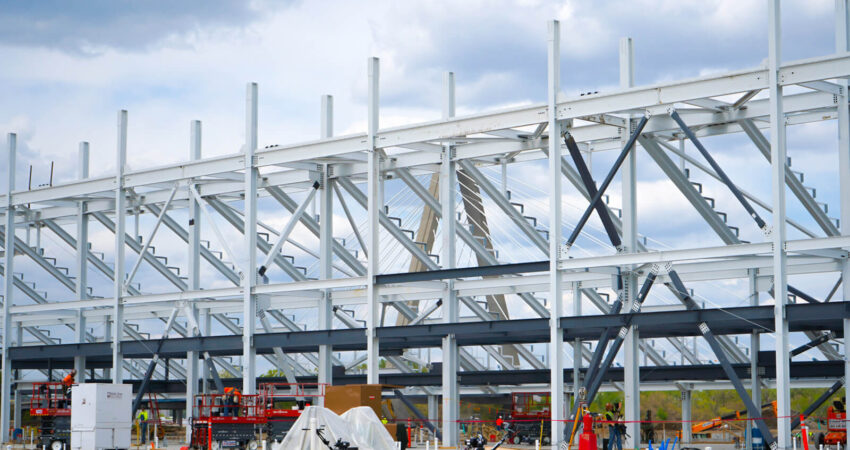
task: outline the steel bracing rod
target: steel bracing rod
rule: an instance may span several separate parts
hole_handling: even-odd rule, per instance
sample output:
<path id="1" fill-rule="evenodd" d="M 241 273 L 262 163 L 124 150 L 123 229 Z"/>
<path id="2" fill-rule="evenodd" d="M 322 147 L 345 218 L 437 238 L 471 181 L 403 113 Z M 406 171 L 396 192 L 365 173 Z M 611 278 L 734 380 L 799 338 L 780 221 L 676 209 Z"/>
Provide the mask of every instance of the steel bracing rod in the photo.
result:
<path id="1" fill-rule="evenodd" d="M 598 189 L 597 193 L 592 198 L 588 206 L 577 223 L 572 233 L 565 244 L 568 249 L 574 244 L 581 232 L 583 227 L 596 207 L 596 204 L 601 201 L 605 191 L 612 181 L 617 172 L 637 140 L 649 119 L 649 115 L 644 115 L 638 123 L 635 130 L 630 136 L 623 149 L 617 158 L 608 174 Z"/>
<path id="2" fill-rule="evenodd" d="M 654 272 L 650 272 L 647 276 L 637 296 L 633 302 L 632 308 L 623 319 L 623 324 L 620 328 L 617 336 L 612 343 L 604 360 L 598 370 L 594 375 L 592 381 L 585 377 L 586 400 L 588 404 L 592 403 L 598 390 L 601 385 L 608 368 L 612 366 L 614 360 L 627 335 L 632 320 L 635 314 L 639 313 L 642 304 L 645 300 L 657 276 Z M 574 409 L 573 416 L 576 414 Z"/>
<path id="3" fill-rule="evenodd" d="M 359 231 L 357 224 L 351 213 L 346 201 L 345 201 L 341 191 L 336 183 L 332 183 L 332 187 L 347 219 L 354 234 L 357 240 L 361 250 L 368 259 L 368 254 L 367 247 L 363 238 Z"/>
<path id="4" fill-rule="evenodd" d="M 840 234 L 838 229 L 804 186 L 801 180 L 797 178 L 786 164 L 785 169 L 785 181 L 788 186 L 815 221 L 828 236 L 836 236 Z M 751 119 L 745 119 L 738 122 L 744 131 L 767 161 L 771 161 L 770 146 L 770 142 L 758 128 Z"/>
<path id="5" fill-rule="evenodd" d="M 148 236 L 142 249 L 139 253 L 144 254 L 147 252 L 162 222 L 163 217 L 171 204 L 178 189 L 179 185 L 175 184 L 171 191 L 169 196 L 162 209 L 160 214 L 157 218 L 155 225 Z M 126 281 L 124 283 L 125 290 L 131 283 L 144 258 L 140 257 L 135 262 L 127 277 Z"/>
<path id="6" fill-rule="evenodd" d="M 567 148 L 586 190 L 591 198 L 595 197 L 597 193 L 596 185 L 589 170 L 573 137 L 569 132 L 564 132 L 564 141 Z M 608 210 L 602 202 L 596 202 L 596 210 L 599 216 L 610 241 L 615 248 L 619 248 L 622 242 Z"/>
<path id="7" fill-rule="evenodd" d="M 292 215 L 289 220 L 281 231 L 276 241 L 271 249 L 268 253 L 266 259 L 263 264 L 259 267 L 258 272 L 259 276 L 264 276 L 269 266 L 280 250 L 282 246 L 289 236 L 312 201 L 319 189 L 320 184 L 317 180 L 313 185 L 307 197 Z"/>
<path id="8" fill-rule="evenodd" d="M 162 335 L 157 344 L 157 347 L 149 364 L 144 376 L 141 381 L 141 384 L 135 397 L 132 404 L 132 412 L 131 417 L 135 417 L 143 397 L 148 389 L 150 381 L 157 364 L 159 361 L 159 354 L 177 315 L 180 308 L 176 306 L 171 312 Z M 192 382 L 192 380 L 187 380 L 187 382 Z"/>
<path id="9" fill-rule="evenodd" d="M 237 272 L 241 274 L 243 271 L 239 268 L 238 261 L 217 224 L 214 215 L 208 210 L 208 204 L 200 195 L 192 184 L 188 184 L 188 188 L 190 193 L 199 206 L 203 216 L 209 223 L 219 241 L 219 243 L 228 255 L 231 260 L 233 265 L 237 268 Z"/>
<path id="10" fill-rule="evenodd" d="M 746 389 L 728 359 L 724 350 L 717 338 L 715 337 L 707 323 L 703 322 L 699 324 L 700 332 L 711 348 L 728 378 L 735 388 L 739 396 L 745 405 L 745 409 L 749 411 L 759 411 L 760 409 L 755 405 Z M 689 310 L 696 310 L 700 309 L 696 302 L 692 298 L 675 270 L 671 270 L 668 274 L 671 283 L 675 289 L 676 295 L 683 304 Z M 767 446 L 774 448 L 776 440 L 775 440 L 763 418 L 755 418 L 756 424 L 761 432 L 766 442 Z"/>
<path id="11" fill-rule="evenodd" d="M 722 180 L 739 202 L 762 230 L 766 230 L 766 223 L 755 210 L 737 187 L 705 148 L 693 132 L 680 117 L 677 111 L 674 110 L 670 112 L 670 116 L 678 125 Z"/>
<path id="12" fill-rule="evenodd" d="M 844 386 L 846 378 L 842 377 L 831 386 L 819 397 L 801 413 L 803 418 L 807 418 Z M 797 417 L 792 420 L 790 428 L 792 430 L 801 424 L 800 417 Z"/>
<path id="13" fill-rule="evenodd" d="M 816 337 L 810 341 L 790 351 L 790 356 L 792 358 L 809 350 L 827 342 L 834 337 L 833 332 L 825 332 Z"/>

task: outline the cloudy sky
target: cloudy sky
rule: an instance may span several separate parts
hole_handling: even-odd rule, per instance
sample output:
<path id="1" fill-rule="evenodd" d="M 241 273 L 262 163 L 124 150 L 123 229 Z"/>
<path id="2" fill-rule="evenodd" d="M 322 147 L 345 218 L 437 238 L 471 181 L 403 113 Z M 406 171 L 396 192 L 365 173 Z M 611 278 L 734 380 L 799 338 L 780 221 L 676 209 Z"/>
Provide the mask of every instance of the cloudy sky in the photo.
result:
<path id="1" fill-rule="evenodd" d="M 190 119 L 203 120 L 204 157 L 235 153 L 243 141 L 244 94 L 247 81 L 260 83 L 260 146 L 315 139 L 318 135 L 320 95 L 335 96 L 335 134 L 366 131 L 366 59 L 372 55 L 381 58 L 381 125 L 390 126 L 438 119 L 442 72 L 456 73 L 458 113 L 463 114 L 543 101 L 546 90 L 546 21 L 561 20 L 563 92 L 572 95 L 589 91 L 610 91 L 618 85 L 618 42 L 623 35 L 634 38 L 637 85 L 759 66 L 767 56 L 767 0 L 655 0 L 599 1 L 485 0 L 413 2 L 351 1 L 97 0 L 70 3 L 59 0 L 28 2 L 0 0 L 0 132 L 17 132 L 19 137 L 18 188 L 26 187 L 26 166 L 34 164 L 34 186 L 48 181 L 49 161 L 56 161 L 56 180 L 73 179 L 78 141 L 91 141 L 92 175 L 104 174 L 114 169 L 117 110 L 129 110 L 129 166 L 134 169 L 184 160 L 188 153 Z M 790 60 L 826 55 L 834 50 L 833 0 L 787 0 L 783 2 L 783 59 Z M 671 223 L 653 201 L 671 189 L 648 158 L 641 158 L 642 231 L 650 230 L 665 242 L 720 244 L 698 226 L 699 219 L 683 200 L 674 195 L 664 205 L 679 214 L 679 222 Z M 834 143 L 834 125 L 826 124 L 789 132 L 789 152 L 796 168 L 819 180 L 819 199 L 834 200 L 835 175 L 822 158 Z M 751 164 L 767 165 L 753 147 L 740 139 L 720 140 L 715 155 L 744 187 L 769 199 L 765 178 L 749 176 Z M 729 221 L 752 228 L 745 213 L 728 200 Z M 593 170 L 598 178 L 604 175 L 604 154 Z M 817 296 L 828 290 L 819 282 L 810 282 Z M 521 167 L 512 176 L 525 180 Z M 529 188 L 528 197 L 542 194 Z M 537 209 L 545 218 L 545 203 Z"/>
<path id="2" fill-rule="evenodd" d="M 365 130 L 366 57 L 381 57 L 381 121 L 385 126 L 438 118 L 441 73 L 450 70 L 456 72 L 458 108 L 463 113 L 543 100 L 545 92 L 546 21 L 555 18 L 562 22 L 563 84 L 565 93 L 610 89 L 617 84 L 617 40 L 626 35 L 635 38 L 637 83 L 642 84 L 758 65 L 766 55 L 766 0 L 725 0 L 691 1 L 667 0 L 591 1 L 444 1 L 410 2 L 155 0 L 143 2 L 96 0 L 71 4 L 61 1 L 20 2 L 0 0 L 0 131 L 19 133 L 22 167 L 33 162 L 36 183 L 47 179 L 46 161 L 56 160 L 58 179 L 73 177 L 73 160 L 79 140 L 91 141 L 94 175 L 111 169 L 114 159 L 116 110 L 127 109 L 130 117 L 129 162 L 134 169 L 184 159 L 190 119 L 204 121 L 205 156 L 236 152 L 242 140 L 244 83 L 255 80 L 260 86 L 260 145 L 308 140 L 318 135 L 319 96 L 326 93 L 335 96 L 337 134 Z M 784 2 L 785 58 L 794 59 L 830 53 L 833 47 L 832 0 L 799 0 Z"/>

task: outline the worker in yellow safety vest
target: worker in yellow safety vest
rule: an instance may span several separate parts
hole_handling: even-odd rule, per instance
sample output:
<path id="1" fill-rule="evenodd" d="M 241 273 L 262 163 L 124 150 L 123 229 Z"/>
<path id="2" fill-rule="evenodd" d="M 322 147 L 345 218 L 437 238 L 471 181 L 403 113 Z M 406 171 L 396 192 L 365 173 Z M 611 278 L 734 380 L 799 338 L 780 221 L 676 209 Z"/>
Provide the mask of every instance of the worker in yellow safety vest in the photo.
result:
<path id="1" fill-rule="evenodd" d="M 148 436 L 148 413 L 144 410 L 140 410 L 137 415 L 137 418 L 139 422 L 139 427 L 141 438 L 141 444 L 145 444 Z"/>

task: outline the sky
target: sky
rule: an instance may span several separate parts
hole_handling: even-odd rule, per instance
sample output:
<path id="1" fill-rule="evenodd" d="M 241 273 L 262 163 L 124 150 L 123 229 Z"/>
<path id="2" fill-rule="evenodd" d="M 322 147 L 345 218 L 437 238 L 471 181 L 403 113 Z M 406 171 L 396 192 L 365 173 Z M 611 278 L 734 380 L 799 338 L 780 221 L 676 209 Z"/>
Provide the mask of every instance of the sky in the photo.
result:
<path id="1" fill-rule="evenodd" d="M 17 189 L 26 188 L 27 167 L 33 165 L 33 186 L 48 182 L 50 161 L 56 162 L 55 181 L 75 179 L 78 142 L 91 142 L 92 176 L 111 174 L 115 166 L 116 113 L 123 108 L 129 111 L 128 166 L 137 169 L 181 161 L 188 158 L 190 120 L 203 121 L 203 156 L 210 157 L 238 152 L 244 139 L 244 103 L 246 82 L 259 83 L 259 146 L 314 140 L 319 134 L 320 95 L 333 94 L 335 107 L 334 133 L 339 135 L 366 131 L 367 57 L 381 58 L 380 117 L 381 128 L 439 119 L 442 73 L 455 72 L 459 115 L 545 101 L 547 20 L 556 19 L 561 23 L 562 91 L 568 95 L 618 89 L 618 42 L 624 35 L 634 39 L 637 86 L 758 66 L 767 56 L 767 0 L 669 0 L 551 1 L 533 0 L 403 1 L 238 1 L 210 0 L 162 1 L 94 0 L 72 4 L 58 0 L 28 2 L 0 1 L 0 133 L 18 133 Z M 719 240 L 708 237 L 696 214 L 672 189 L 648 157 L 639 157 L 641 230 L 673 246 L 719 245 Z M 824 56 L 834 51 L 833 0 L 787 0 L 783 2 L 783 60 Z M 818 183 L 819 198 L 835 204 L 837 180 L 833 164 L 823 164 L 836 135 L 833 124 L 818 124 L 789 131 L 789 152 L 796 168 Z M 716 157 L 743 187 L 769 199 L 769 167 L 751 145 L 739 138 L 710 140 Z M 759 237 L 745 214 L 714 184 L 715 196 L 745 235 Z M 528 204 L 542 202 L 543 194 L 532 187 L 515 185 L 516 192 L 524 191 Z M 594 156 L 594 175 L 601 179 L 613 154 Z M 534 180 L 535 167 L 512 168 L 512 180 Z M 109 233 L 94 233 L 93 241 L 109 249 Z M 821 281 L 807 281 L 819 296 L 826 290 Z M 760 164 L 763 176 L 751 176 L 753 164 Z M 529 207 L 546 216 L 545 204 Z M 610 188 L 616 205 L 619 185 Z M 269 218 L 270 223 L 283 224 L 286 218 Z M 581 200 L 576 196 L 567 199 L 582 208 Z M 668 221 L 669 214 L 678 214 L 679 222 Z M 4 163 L 0 179 L 9 175 Z"/>

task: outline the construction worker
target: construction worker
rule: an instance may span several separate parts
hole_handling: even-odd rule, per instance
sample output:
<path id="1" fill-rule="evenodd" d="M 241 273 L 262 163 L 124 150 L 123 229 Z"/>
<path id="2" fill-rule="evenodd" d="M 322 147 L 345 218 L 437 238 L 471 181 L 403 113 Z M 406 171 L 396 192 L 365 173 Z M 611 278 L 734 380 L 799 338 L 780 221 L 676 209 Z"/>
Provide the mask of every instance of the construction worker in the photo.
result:
<path id="1" fill-rule="evenodd" d="M 228 406 L 224 408 L 225 412 L 225 416 L 238 416 L 238 409 L 237 405 L 241 404 L 241 392 L 237 388 L 229 387 L 224 388 L 225 401 L 225 405 Z"/>
<path id="2" fill-rule="evenodd" d="M 141 444 L 145 444 L 148 436 L 148 414 L 146 410 L 140 409 L 137 415 L 137 418 L 139 423 L 139 427 L 141 438 Z"/>
<path id="3" fill-rule="evenodd" d="M 381 419 L 381 423 L 385 425 L 388 424 L 388 419 L 384 416 L 382 416 Z"/>
<path id="4" fill-rule="evenodd" d="M 616 445 L 617 450 L 622 450 L 622 439 L 620 433 L 620 424 L 616 422 L 620 420 L 619 413 L 619 407 L 607 402 L 606 406 L 605 419 L 608 423 L 609 433 L 608 450 L 613 450 Z"/>
<path id="5" fill-rule="evenodd" d="M 62 380 L 62 386 L 63 392 L 65 396 L 65 407 L 68 407 L 70 402 L 71 396 L 71 389 L 75 381 L 76 370 L 72 369 Z"/>
<path id="6" fill-rule="evenodd" d="M 500 431 L 502 430 L 503 423 L 504 423 L 503 419 L 501 415 L 499 415 L 496 421 L 496 429 Z"/>

